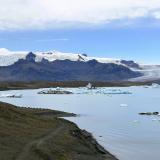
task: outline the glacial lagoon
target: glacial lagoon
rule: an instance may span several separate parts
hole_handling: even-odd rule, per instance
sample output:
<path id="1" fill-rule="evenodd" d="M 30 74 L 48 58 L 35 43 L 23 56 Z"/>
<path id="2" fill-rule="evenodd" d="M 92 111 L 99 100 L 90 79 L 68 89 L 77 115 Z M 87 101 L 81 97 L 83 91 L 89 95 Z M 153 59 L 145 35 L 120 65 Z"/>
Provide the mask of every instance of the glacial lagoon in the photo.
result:
<path id="1" fill-rule="evenodd" d="M 71 112 L 81 115 L 77 117 L 67 118 L 71 121 L 75 122 L 80 128 L 85 129 L 92 133 L 97 140 L 109 151 L 116 156 L 121 160 L 149 160 L 151 159 L 156 160 L 160 160 L 160 154 L 159 150 L 160 146 L 160 116 L 144 116 L 138 114 L 141 112 L 160 112 L 160 88 L 156 88 L 139 86 L 137 87 L 122 87 L 104 88 L 100 88 L 93 90 L 89 90 L 89 91 L 84 88 L 66 88 L 64 89 L 75 93 L 68 95 L 50 95 L 36 94 L 43 89 L 25 90 L 20 90 L 0 91 L 0 95 L 3 95 L 0 99 L 0 101 L 6 102 L 20 106 L 29 107 L 47 108 L 69 112 Z M 9 95 L 12 94 L 18 95 L 23 94 L 22 98 L 6 98 L 4 95 Z"/>

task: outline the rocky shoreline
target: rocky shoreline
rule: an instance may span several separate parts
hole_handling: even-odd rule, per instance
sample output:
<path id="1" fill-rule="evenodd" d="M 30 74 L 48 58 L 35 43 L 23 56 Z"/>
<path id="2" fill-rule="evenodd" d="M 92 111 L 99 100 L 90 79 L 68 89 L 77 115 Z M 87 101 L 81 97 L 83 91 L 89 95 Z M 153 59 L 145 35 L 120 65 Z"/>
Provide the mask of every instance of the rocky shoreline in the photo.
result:
<path id="1" fill-rule="evenodd" d="M 9 159 L 18 160 L 117 160 L 117 158 L 104 149 L 93 137 L 92 134 L 84 130 L 79 129 L 77 125 L 71 122 L 66 120 L 58 117 L 74 116 L 76 115 L 72 113 L 68 113 L 46 109 L 38 109 L 19 107 L 5 103 L 0 102 L 0 128 L 1 126 L 0 135 L 0 155 L 3 160 L 11 160 Z"/>

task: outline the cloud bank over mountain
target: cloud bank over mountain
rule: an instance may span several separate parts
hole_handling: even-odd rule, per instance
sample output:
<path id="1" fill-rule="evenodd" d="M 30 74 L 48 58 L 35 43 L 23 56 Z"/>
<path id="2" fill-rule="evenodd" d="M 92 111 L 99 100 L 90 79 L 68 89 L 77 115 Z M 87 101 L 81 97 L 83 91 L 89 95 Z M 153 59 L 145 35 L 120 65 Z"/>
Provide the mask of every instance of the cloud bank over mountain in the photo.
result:
<path id="1" fill-rule="evenodd" d="M 137 19 L 142 18 L 150 18 L 155 21 L 159 21 L 160 17 L 160 0 L 149 0 L 151 1 L 145 0 L 114 0 L 110 1 L 102 0 L 94 0 L 90 1 L 82 0 L 39 0 L 11 0 L 13 1 L 7 0 L 0 0 L 0 30 L 7 30 L 20 29 L 24 30 L 31 29 L 45 29 L 49 28 L 53 29 L 57 28 L 76 27 L 100 26 L 105 24 L 109 24 L 115 21 L 123 21 L 123 24 L 128 24 L 128 21 Z"/>

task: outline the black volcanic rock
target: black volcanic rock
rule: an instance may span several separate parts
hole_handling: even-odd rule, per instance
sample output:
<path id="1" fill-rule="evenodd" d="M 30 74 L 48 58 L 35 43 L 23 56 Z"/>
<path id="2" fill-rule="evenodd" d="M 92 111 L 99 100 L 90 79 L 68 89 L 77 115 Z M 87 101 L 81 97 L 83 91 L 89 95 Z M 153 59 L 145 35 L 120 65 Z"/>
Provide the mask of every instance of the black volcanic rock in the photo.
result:
<path id="1" fill-rule="evenodd" d="M 83 53 L 82 55 L 86 57 L 89 56 L 87 54 Z"/>
<path id="2" fill-rule="evenodd" d="M 78 61 L 85 61 L 85 59 L 80 55 L 78 55 Z"/>
<path id="3" fill-rule="evenodd" d="M 98 64 L 98 61 L 94 59 L 93 60 L 89 60 L 87 63 L 91 66 L 96 66 L 94 65 Z"/>
<path id="4" fill-rule="evenodd" d="M 49 62 L 47 59 L 43 58 L 42 57 L 41 63 L 46 64 L 50 63 Z"/>
<path id="5" fill-rule="evenodd" d="M 20 60 L 18 61 L 14 64 L 9 66 L 1 67 L 0 68 L 0 81 L 115 81 L 124 80 L 141 76 L 141 73 L 137 72 L 135 72 L 124 66 L 111 63 L 105 64 L 107 63 L 99 63 L 99 62 L 95 60 L 91 60 L 87 62 L 81 61 L 60 60 L 56 60 L 52 62 L 48 62 L 50 61 L 44 59 L 43 58 L 41 62 L 35 62 L 35 56 L 33 53 L 29 53 L 26 58 L 25 60 Z"/>
<path id="6" fill-rule="evenodd" d="M 30 52 L 29 52 L 26 57 L 26 60 L 31 62 L 35 62 L 36 55 L 34 53 Z"/>
<path id="7" fill-rule="evenodd" d="M 138 65 L 140 64 L 138 64 L 133 61 L 120 60 L 122 61 L 119 61 L 123 64 L 124 64 L 129 67 L 137 69 L 141 69 L 142 68 Z"/>

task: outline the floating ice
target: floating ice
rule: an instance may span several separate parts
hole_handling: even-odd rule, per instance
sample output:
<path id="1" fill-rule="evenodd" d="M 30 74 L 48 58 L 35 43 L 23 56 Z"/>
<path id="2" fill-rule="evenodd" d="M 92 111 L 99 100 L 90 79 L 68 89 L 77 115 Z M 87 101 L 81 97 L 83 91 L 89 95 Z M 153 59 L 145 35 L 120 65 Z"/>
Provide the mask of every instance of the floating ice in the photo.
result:
<path id="1" fill-rule="evenodd" d="M 88 88 L 82 87 L 83 88 L 79 88 L 74 91 L 72 91 L 76 94 L 89 94 L 93 95 L 102 94 L 110 96 L 111 95 L 128 94 L 132 94 L 132 92 L 126 91 L 124 91 L 120 89 L 111 89 L 99 87 L 97 88 L 88 90 Z"/>
<path id="2" fill-rule="evenodd" d="M 120 107 L 128 107 L 128 105 L 126 104 L 120 104 Z"/>
<path id="3" fill-rule="evenodd" d="M 151 87 L 154 88 L 160 88 L 160 85 L 156 83 L 152 83 Z"/>
<path id="4" fill-rule="evenodd" d="M 141 121 L 137 120 L 132 121 L 135 123 L 139 123 Z"/>
<path id="5" fill-rule="evenodd" d="M 22 98 L 22 95 L 20 93 L 19 95 L 15 94 L 2 94 L 1 93 L 0 98 Z"/>

